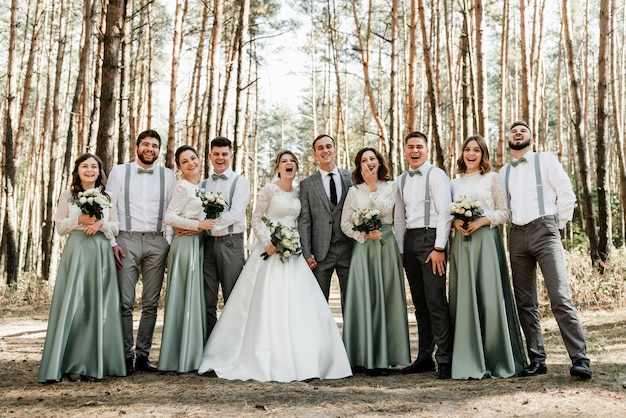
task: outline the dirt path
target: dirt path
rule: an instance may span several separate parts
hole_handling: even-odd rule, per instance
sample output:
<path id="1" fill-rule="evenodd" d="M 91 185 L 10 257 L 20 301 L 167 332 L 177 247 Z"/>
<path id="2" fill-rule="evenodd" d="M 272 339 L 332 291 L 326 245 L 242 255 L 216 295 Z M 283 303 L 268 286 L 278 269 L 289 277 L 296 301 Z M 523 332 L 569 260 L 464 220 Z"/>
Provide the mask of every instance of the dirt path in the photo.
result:
<path id="1" fill-rule="evenodd" d="M 298 382 L 289 384 L 228 381 L 213 377 L 171 373 L 157 374 L 137 373 L 127 378 L 108 378 L 99 383 L 61 383 L 49 385 L 37 384 L 36 379 L 45 333 L 47 313 L 6 306 L 0 309 L 0 416 L 94 416 L 107 417 L 124 415 L 133 417 L 154 416 L 287 416 L 310 417 L 392 416 L 557 416 L 626 416 L 626 389 L 622 386 L 626 379 L 626 309 L 580 313 L 587 336 L 594 378 L 587 382 L 574 380 L 568 375 L 569 363 L 554 321 L 549 319 L 544 321 L 546 343 L 549 354 L 547 375 L 533 378 L 487 379 L 479 381 L 438 381 L 431 375 L 404 375 L 391 372 L 389 376 L 371 377 L 359 374 L 343 380 Z M 159 322 L 155 335 L 155 350 L 151 357 L 158 360 L 161 326 Z M 411 325 L 412 348 L 416 346 L 415 321 Z M 332 311 L 338 311 L 335 300 Z"/>

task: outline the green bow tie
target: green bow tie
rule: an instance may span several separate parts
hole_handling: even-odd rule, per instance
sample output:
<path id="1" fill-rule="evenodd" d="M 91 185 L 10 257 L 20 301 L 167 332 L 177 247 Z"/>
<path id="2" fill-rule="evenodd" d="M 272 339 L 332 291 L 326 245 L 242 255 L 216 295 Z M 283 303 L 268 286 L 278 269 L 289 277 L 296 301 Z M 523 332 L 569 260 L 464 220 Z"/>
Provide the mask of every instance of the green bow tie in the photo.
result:
<path id="1" fill-rule="evenodd" d="M 524 163 L 528 161 L 527 160 L 525 157 L 519 158 L 521 159 L 511 161 L 510 163 L 513 167 L 517 167 L 520 163 Z"/>
<path id="2" fill-rule="evenodd" d="M 140 167 L 137 169 L 137 173 L 140 174 L 153 174 L 154 169 L 145 169 Z"/>
<path id="3" fill-rule="evenodd" d="M 224 174 L 212 174 L 212 176 L 211 176 L 213 180 L 228 180 L 228 177 Z"/>
<path id="4" fill-rule="evenodd" d="M 408 174 L 412 177 L 417 174 L 421 176 L 422 175 L 422 171 L 421 173 L 420 169 L 413 170 L 409 169 L 408 172 Z"/>

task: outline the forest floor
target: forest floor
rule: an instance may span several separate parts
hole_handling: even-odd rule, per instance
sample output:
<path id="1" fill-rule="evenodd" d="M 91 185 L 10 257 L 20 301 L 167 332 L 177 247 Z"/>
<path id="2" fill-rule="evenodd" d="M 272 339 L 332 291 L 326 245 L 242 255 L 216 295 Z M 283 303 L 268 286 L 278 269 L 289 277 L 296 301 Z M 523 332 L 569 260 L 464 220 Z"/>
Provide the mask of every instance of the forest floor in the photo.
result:
<path id="1" fill-rule="evenodd" d="M 588 353 L 592 360 L 593 379 L 589 381 L 576 380 L 569 376 L 570 363 L 555 322 L 551 316 L 546 315 L 543 320 L 548 359 L 548 373 L 542 376 L 462 381 L 435 379 L 434 374 L 405 375 L 393 371 L 387 376 L 372 377 L 362 374 L 339 380 L 317 380 L 289 383 L 267 383 L 231 381 L 193 374 L 138 372 L 127 378 L 107 378 L 97 383 L 73 383 L 39 384 L 36 379 L 46 331 L 48 310 L 44 307 L 35 309 L 29 306 L 6 304 L 0 307 L 0 417 L 19 416 L 39 417 L 122 416 L 138 417 L 191 416 L 226 416 L 249 417 L 275 416 L 304 417 L 407 416 L 537 416 L 626 416 L 626 309 L 579 312 L 586 333 Z M 151 360 L 156 363 L 158 359 L 163 314 L 160 310 Z M 411 348 L 416 351 L 417 341 L 415 319 L 410 312 Z M 340 326 L 341 322 L 337 298 L 335 294 L 330 303 Z"/>

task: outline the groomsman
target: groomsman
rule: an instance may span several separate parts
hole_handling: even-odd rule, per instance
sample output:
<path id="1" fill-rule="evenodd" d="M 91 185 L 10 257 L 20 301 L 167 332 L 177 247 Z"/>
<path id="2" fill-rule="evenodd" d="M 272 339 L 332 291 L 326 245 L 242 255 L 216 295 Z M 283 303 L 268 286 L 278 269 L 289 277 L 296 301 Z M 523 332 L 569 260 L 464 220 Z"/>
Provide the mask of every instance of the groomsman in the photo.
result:
<path id="1" fill-rule="evenodd" d="M 312 143 L 313 155 L 319 164 L 319 170 L 300 182 L 301 213 L 299 223 L 299 229 L 304 257 L 316 278 L 326 299 L 329 298 L 332 275 L 336 271 L 339 280 L 342 308 L 344 305 L 353 241 L 341 231 L 341 213 L 348 190 L 351 185 L 351 171 L 336 167 L 335 160 L 337 152 L 334 139 L 328 135 L 322 133 Z"/>
<path id="2" fill-rule="evenodd" d="M 117 213 L 119 221 L 119 232 L 116 245 L 112 247 L 118 269 L 118 277 L 121 303 L 127 375 L 136 370 L 155 372 L 157 368 L 148 358 L 150 352 L 167 257 L 172 234 L 163 221 L 165 211 L 168 206 L 175 187 L 174 174 L 170 169 L 154 165 L 160 153 L 161 139 L 155 130 L 148 130 L 139 134 L 135 148 L 137 160 L 129 164 L 118 165 L 111 170 L 105 191 L 117 197 Z M 141 274 L 142 284 L 142 311 L 136 341 L 133 335 L 133 311 L 135 303 L 135 289 Z"/>
<path id="3" fill-rule="evenodd" d="M 409 283 L 418 326 L 419 349 L 416 361 L 401 371 L 405 373 L 419 373 L 436 371 L 433 354 L 437 345 L 435 357 L 437 362 L 439 379 L 450 379 L 453 335 L 446 292 L 446 247 L 453 217 L 448 213 L 451 202 L 450 180 L 443 170 L 433 166 L 428 161 L 429 150 L 427 138 L 422 132 L 411 132 L 405 138 L 404 152 L 409 170 L 397 178 L 398 191 L 395 212 L 395 233 Z"/>
<path id="4" fill-rule="evenodd" d="M 225 198 L 228 205 L 215 221 L 215 226 L 205 235 L 204 250 L 204 288 L 206 308 L 207 328 L 207 340 L 217 320 L 218 285 L 221 285 L 224 303 L 226 303 L 245 262 L 245 254 L 243 233 L 246 228 L 246 212 L 250 198 L 250 183 L 246 178 L 234 172 L 230 167 L 233 155 L 231 140 L 224 137 L 215 137 L 210 144 L 210 160 L 212 164 L 213 172 L 209 177 L 201 182 L 201 187 L 212 192 L 220 192 Z"/>
<path id="5" fill-rule="evenodd" d="M 541 268 L 554 316 L 559 326 L 560 332 L 572 363 L 570 375 L 583 379 L 590 379 L 592 375 L 583 332 L 572 297 L 566 266 L 560 231 L 572 218 L 576 199 L 570 180 L 556 157 L 550 153 L 536 153 L 532 151 L 533 138 L 529 127 L 524 121 L 517 121 L 511 125 L 508 141 L 512 161 L 501 169 L 500 174 L 506 187 L 512 216 L 512 225 L 509 237 L 509 252 L 513 283 L 520 322 L 525 336 L 530 363 L 521 374 L 526 377 L 547 373 L 546 356 L 538 309 L 536 271 L 537 263 Z"/>

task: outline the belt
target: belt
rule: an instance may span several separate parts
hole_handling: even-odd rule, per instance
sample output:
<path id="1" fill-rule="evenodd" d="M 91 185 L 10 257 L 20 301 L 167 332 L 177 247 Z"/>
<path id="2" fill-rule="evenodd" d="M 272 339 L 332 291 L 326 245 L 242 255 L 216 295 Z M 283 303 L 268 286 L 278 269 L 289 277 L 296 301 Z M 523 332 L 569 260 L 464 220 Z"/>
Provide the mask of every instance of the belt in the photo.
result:
<path id="1" fill-rule="evenodd" d="M 544 220 L 552 220 L 557 221 L 557 216 L 555 215 L 545 215 L 531 221 L 526 224 L 522 225 L 513 224 L 511 225 L 515 228 L 522 228 L 526 227 L 535 226 L 539 223 Z"/>
<path id="2" fill-rule="evenodd" d="M 154 237 L 159 236 L 163 236 L 163 232 L 153 231 L 127 231 L 123 230 L 118 232 L 121 234 L 123 233 L 127 234 L 132 237 L 133 235 L 144 236 L 150 236 Z"/>
<path id="3" fill-rule="evenodd" d="M 208 238 L 213 238 L 214 241 L 218 241 L 223 240 L 227 238 L 238 237 L 242 237 L 243 235 L 243 233 L 229 233 L 229 234 L 221 236 L 217 236 L 209 235 L 205 236 Z"/>
<path id="4" fill-rule="evenodd" d="M 408 228 L 407 227 L 406 232 L 415 232 L 426 231 L 434 229 L 437 229 L 434 227 L 422 227 L 420 228 Z"/>

